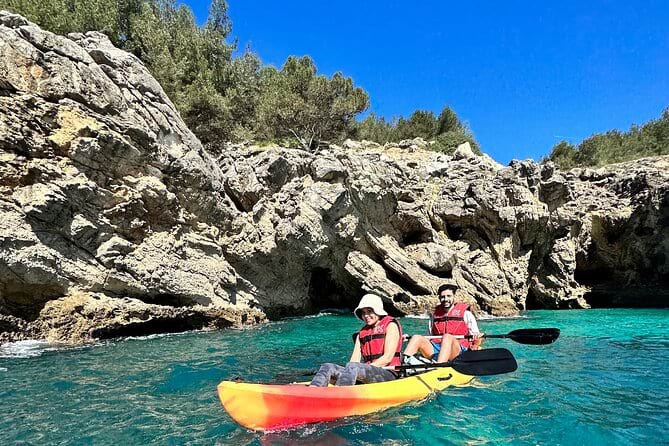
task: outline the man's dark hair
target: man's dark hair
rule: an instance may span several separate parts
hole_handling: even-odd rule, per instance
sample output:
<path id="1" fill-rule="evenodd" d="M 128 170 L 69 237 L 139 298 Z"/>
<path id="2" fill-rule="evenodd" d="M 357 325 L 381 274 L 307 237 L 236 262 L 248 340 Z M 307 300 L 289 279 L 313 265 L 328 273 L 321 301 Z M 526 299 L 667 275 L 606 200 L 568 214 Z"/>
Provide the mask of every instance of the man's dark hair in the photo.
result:
<path id="1" fill-rule="evenodd" d="M 454 294 L 458 289 L 457 285 L 449 283 L 443 283 L 438 289 L 437 295 L 438 293 L 438 295 L 442 293 L 442 291 L 449 289 L 453 290 Z"/>

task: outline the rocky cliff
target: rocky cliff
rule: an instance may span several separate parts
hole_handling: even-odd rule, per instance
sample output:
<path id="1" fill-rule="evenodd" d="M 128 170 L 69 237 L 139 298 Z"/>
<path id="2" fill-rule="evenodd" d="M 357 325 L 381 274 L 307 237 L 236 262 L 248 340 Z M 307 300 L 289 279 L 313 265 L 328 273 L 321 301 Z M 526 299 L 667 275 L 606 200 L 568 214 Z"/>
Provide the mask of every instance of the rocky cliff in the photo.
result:
<path id="1" fill-rule="evenodd" d="M 478 313 L 509 316 L 528 308 L 574 308 L 621 305 L 666 306 L 669 285 L 669 158 L 646 159 L 602 169 L 557 170 L 551 165 L 518 160 L 505 167 L 462 146 L 453 157 L 429 151 L 421 139 L 387 146 L 349 141 L 311 153 L 296 149 L 225 144 L 219 158 L 212 157 L 185 126 L 169 99 L 137 58 L 113 47 L 102 33 L 57 36 L 44 31 L 19 16 L 0 11 L 0 341 L 29 337 L 74 342 L 125 335 L 254 324 L 285 315 L 308 314 L 328 307 L 353 307 L 363 292 L 378 292 L 395 314 L 419 313 L 434 304 L 434 291 L 444 279 L 457 282 Z"/>

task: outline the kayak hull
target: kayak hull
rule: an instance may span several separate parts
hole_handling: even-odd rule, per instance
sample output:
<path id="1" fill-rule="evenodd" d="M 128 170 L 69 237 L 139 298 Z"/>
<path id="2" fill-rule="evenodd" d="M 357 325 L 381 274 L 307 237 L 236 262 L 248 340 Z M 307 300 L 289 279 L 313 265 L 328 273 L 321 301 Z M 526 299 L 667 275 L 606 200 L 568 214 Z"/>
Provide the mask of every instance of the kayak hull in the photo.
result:
<path id="1" fill-rule="evenodd" d="M 251 430 L 273 430 L 292 427 L 309 423 L 328 421 L 349 416 L 368 414 L 412 401 L 422 400 L 432 393 L 440 391 L 450 386 L 462 386 L 468 384 L 474 377 L 461 374 L 450 368 L 439 368 L 422 374 L 386 382 L 352 386 L 310 387 L 304 384 L 274 385 L 224 381 L 218 385 L 218 394 L 223 407 L 236 422 Z"/>

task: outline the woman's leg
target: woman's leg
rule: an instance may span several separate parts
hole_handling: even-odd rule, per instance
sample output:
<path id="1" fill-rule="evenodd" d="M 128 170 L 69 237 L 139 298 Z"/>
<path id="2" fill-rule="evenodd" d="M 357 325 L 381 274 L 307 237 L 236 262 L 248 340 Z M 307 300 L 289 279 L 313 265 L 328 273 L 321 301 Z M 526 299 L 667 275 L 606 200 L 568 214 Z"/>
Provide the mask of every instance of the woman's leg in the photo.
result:
<path id="1" fill-rule="evenodd" d="M 323 363 L 309 385 L 312 386 L 327 387 L 333 377 L 336 382 L 344 370 L 344 367 L 331 363 Z"/>
<path id="2" fill-rule="evenodd" d="M 340 375 L 337 381 L 337 385 L 344 386 L 353 385 L 358 381 L 365 383 L 369 383 L 382 382 L 396 379 L 396 375 L 389 370 L 367 364 L 353 362 L 349 362 Z"/>

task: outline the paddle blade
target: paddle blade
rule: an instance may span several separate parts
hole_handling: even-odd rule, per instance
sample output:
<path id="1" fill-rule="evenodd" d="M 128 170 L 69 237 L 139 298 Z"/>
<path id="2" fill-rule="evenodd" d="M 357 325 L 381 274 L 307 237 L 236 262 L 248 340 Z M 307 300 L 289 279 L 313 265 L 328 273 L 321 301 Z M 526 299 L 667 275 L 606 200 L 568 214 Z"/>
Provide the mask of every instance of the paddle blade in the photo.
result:
<path id="1" fill-rule="evenodd" d="M 522 329 L 514 330 L 505 336 L 521 344 L 538 345 L 552 344 L 560 335 L 560 330 L 556 328 L 539 328 L 537 329 Z"/>
<path id="2" fill-rule="evenodd" d="M 517 362 L 509 350 L 502 348 L 491 348 L 493 349 L 473 350 L 469 350 L 462 353 L 448 364 L 455 370 L 466 375 L 475 376 L 481 376 L 501 374 L 515 371 L 517 368 Z"/>

